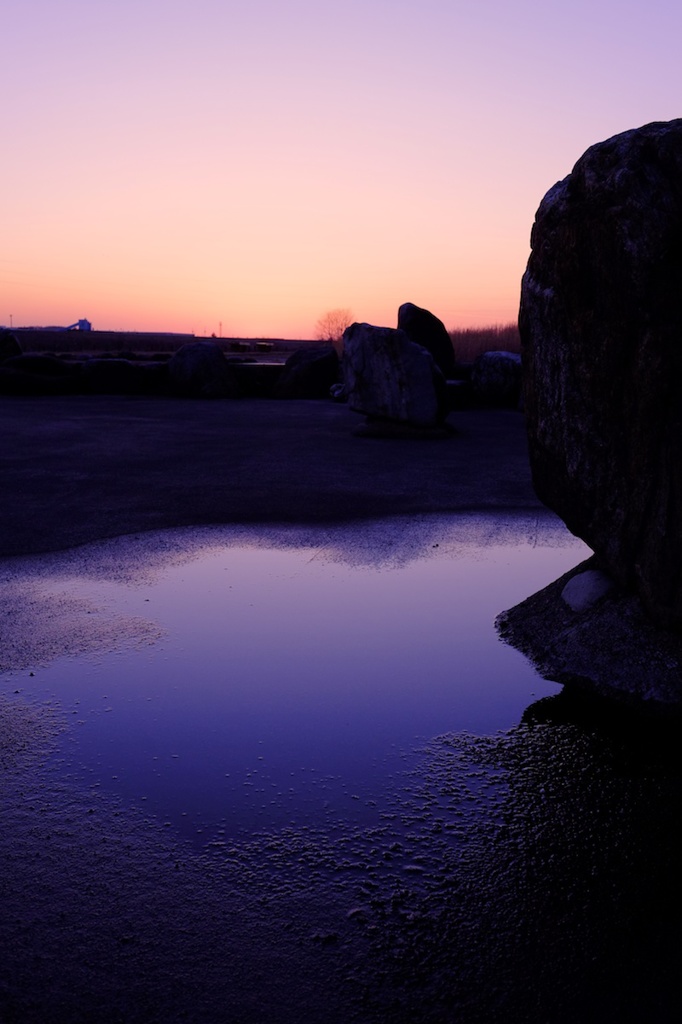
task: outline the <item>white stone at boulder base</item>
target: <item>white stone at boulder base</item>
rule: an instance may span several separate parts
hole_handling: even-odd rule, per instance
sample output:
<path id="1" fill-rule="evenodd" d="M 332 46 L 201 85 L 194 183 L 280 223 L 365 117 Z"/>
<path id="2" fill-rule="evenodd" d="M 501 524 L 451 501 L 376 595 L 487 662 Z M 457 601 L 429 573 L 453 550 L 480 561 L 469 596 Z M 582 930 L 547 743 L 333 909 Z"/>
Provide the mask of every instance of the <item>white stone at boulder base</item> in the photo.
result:
<path id="1" fill-rule="evenodd" d="M 609 576 L 597 569 L 591 569 L 572 577 L 566 584 L 561 593 L 562 598 L 574 612 L 584 611 L 592 607 L 602 598 L 612 590 L 614 585 Z"/>
<path id="2" fill-rule="evenodd" d="M 594 695 L 619 701 L 641 711 L 682 714 L 682 635 L 658 627 L 647 617 L 637 596 L 613 583 L 609 592 L 576 615 L 564 598 L 569 582 L 588 576 L 595 575 L 603 576 L 593 557 L 511 609 L 499 615 L 495 623 L 502 639 L 529 657 L 543 677 Z"/>

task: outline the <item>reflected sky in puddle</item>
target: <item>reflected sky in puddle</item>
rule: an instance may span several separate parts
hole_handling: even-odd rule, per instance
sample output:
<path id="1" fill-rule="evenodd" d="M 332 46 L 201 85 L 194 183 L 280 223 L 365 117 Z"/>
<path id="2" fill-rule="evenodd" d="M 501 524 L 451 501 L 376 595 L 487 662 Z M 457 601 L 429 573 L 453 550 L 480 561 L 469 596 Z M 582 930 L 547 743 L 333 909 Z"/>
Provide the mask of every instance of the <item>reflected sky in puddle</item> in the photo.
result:
<path id="1" fill-rule="evenodd" d="M 155 560 L 153 572 L 143 572 L 146 538 L 127 540 L 128 571 L 115 580 L 107 567 L 88 573 L 81 555 L 43 570 L 40 586 L 43 596 L 63 594 L 89 602 L 82 615 L 140 617 L 163 632 L 158 641 L 139 644 L 123 641 L 112 650 L 57 658 L 31 676 L 24 669 L 3 677 L 25 697 L 57 701 L 70 724 L 54 758 L 64 772 L 89 786 L 103 788 L 159 817 L 199 843 L 267 828 L 323 822 L 331 816 L 366 822 L 381 814 L 381 794 L 391 785 L 403 752 L 438 734 L 462 730 L 486 735 L 516 725 L 528 704 L 560 688 L 539 678 L 524 657 L 498 640 L 494 617 L 587 557 L 588 550 L 554 523 L 504 532 L 460 519 L 405 523 L 388 540 L 384 524 L 378 557 L 366 557 L 377 545 L 362 524 L 335 532 L 289 529 L 273 543 L 263 531 L 194 531 L 192 551 Z M 351 535 L 362 543 L 351 549 L 344 541 Z"/>

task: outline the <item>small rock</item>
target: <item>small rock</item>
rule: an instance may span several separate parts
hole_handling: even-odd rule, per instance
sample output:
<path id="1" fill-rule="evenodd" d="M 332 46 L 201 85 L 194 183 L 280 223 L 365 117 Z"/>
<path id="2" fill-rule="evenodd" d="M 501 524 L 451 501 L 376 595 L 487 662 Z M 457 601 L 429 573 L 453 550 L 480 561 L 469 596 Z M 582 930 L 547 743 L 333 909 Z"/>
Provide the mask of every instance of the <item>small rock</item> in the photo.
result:
<path id="1" fill-rule="evenodd" d="M 612 580 L 600 570 L 590 569 L 572 577 L 564 587 L 561 593 L 561 597 L 570 608 L 576 612 L 584 611 L 592 607 L 612 590 L 614 585 Z"/>

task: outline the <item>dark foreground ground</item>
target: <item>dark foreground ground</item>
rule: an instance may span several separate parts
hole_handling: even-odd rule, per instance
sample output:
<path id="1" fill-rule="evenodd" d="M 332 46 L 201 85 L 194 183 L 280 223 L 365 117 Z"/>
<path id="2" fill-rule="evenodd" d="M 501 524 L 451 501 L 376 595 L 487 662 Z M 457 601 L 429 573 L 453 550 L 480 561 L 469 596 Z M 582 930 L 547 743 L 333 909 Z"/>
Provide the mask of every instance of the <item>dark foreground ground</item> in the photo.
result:
<path id="1" fill-rule="evenodd" d="M 59 771 L 53 755 L 75 726 L 56 700 L 43 708 L 22 699 L 27 663 L 17 654 L 0 696 L 0 1024 L 604 1024 L 664 1024 L 679 1020 L 681 770 L 677 735 L 663 736 L 588 718 L 558 697 L 532 705 L 517 728 L 492 737 L 444 736 L 432 740 L 387 795 L 380 825 L 364 828 L 333 818 L 334 828 L 280 830 L 200 855 L 173 837 L 172 829 Z M 479 510 L 503 521 L 515 511 L 542 515 L 530 485 L 522 417 L 511 411 L 453 413 L 453 435 L 438 441 L 372 440 L 351 435 L 356 420 L 345 407 L 313 402 L 187 402 L 157 399 L 82 397 L 1 400 L 0 555 L 55 551 L 103 538 L 176 526 L 227 523 L 357 520 L 413 514 Z M 118 630 L 73 597 L 62 607 L 41 586 L 39 562 L 64 559 L 67 581 L 73 568 L 97 573 L 113 566 L 112 557 L 88 549 L 34 560 L 4 560 L 0 646 L 4 657 L 23 628 L 38 649 L 75 616 L 63 654 L 99 628 L 105 649 Z M 353 641 L 339 627 L 337 657 Z"/>
<path id="2" fill-rule="evenodd" d="M 322 401 L 201 401 L 113 396 L 38 397 L 0 399 L 0 430 L 4 441 L 0 469 L 0 555 L 56 550 L 107 537 L 169 527 L 239 522 L 322 522 L 411 513 L 540 508 L 531 486 L 522 415 L 510 410 L 469 411 L 450 414 L 451 437 L 425 440 L 359 438 L 352 431 L 364 421 L 345 406 Z"/>

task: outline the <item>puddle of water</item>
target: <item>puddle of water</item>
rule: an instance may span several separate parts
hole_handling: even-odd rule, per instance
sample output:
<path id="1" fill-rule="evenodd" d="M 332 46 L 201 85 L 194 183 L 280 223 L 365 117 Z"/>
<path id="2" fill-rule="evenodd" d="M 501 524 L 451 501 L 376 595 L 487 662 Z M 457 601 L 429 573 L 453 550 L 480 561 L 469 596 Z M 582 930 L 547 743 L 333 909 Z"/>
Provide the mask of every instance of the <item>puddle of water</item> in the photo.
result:
<path id="1" fill-rule="evenodd" d="M 539 677 L 522 655 L 500 642 L 494 628 L 495 616 L 576 564 L 589 553 L 581 543 L 561 532 L 559 546 L 529 536 L 459 540 L 453 524 L 409 558 L 403 534 L 399 557 L 343 559 L 325 537 L 298 534 L 276 547 L 226 536 L 196 546 L 191 557 L 158 566 L 143 577 L 144 550 L 136 554 L 141 572 L 116 580 L 61 569 L 39 581 L 43 597 L 67 594 L 95 614 L 151 620 L 163 638 L 140 645 L 126 643 L 96 654 L 60 657 L 43 668 L 11 674 L 12 687 L 31 699 L 58 701 L 71 726 L 55 757 L 62 772 L 144 808 L 198 843 L 286 825 L 324 824 L 330 817 L 367 823 L 380 817 L 383 797 L 398 776 L 402 754 L 434 735 L 464 730 L 483 735 L 512 727 L 529 704 L 560 689 Z"/>
<path id="2" fill-rule="evenodd" d="M 559 689 L 539 679 L 522 656 L 496 639 L 494 617 L 583 559 L 587 551 L 560 528 L 458 517 L 324 529 L 179 531 L 117 540 L 54 556 L 0 562 L 5 615 L 0 616 L 0 692 L 4 818 L 0 857 L 9 866 L 0 915 L 0 944 L 5 952 L 2 989 L 13 1019 L 186 1020 L 224 1021 L 431 1022 L 447 1020 L 620 1020 L 674 1019 L 679 1002 L 678 908 L 680 781 L 678 724 L 651 727 L 599 717 L 558 699 L 536 708 L 534 720 L 515 728 L 528 704 Z M 52 762 L 42 765 L 60 715 L 67 722 Z"/>

